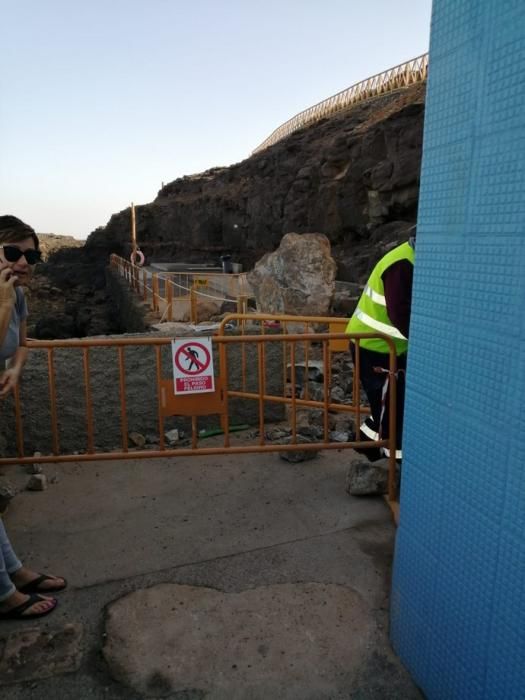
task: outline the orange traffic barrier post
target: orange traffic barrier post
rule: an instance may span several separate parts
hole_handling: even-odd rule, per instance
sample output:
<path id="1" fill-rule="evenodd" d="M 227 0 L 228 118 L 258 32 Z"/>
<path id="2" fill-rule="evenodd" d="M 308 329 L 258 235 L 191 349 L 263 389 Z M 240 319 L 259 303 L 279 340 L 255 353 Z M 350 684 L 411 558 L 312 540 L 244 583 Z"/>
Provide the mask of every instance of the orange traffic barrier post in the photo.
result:
<path id="1" fill-rule="evenodd" d="M 155 272 L 151 272 L 151 288 L 148 288 L 148 274 L 146 270 L 135 264 L 112 253 L 110 257 L 110 265 L 121 276 L 126 280 L 132 291 L 142 296 L 143 301 L 148 302 L 148 291 L 152 292 L 150 308 L 154 313 L 159 314 L 161 322 L 165 320 L 173 321 L 173 296 L 179 301 L 187 301 L 190 306 L 190 318 L 194 324 L 198 317 L 198 304 L 201 299 L 210 299 L 217 302 L 230 302 L 236 306 L 238 312 L 244 312 L 247 308 L 248 300 L 246 276 L 240 273 L 226 274 L 222 272 L 163 272 L 161 276 L 164 286 L 164 294 L 160 293 L 159 274 Z"/>
<path id="2" fill-rule="evenodd" d="M 85 392 L 86 416 L 87 444 L 87 450 L 90 454 L 94 453 L 93 424 L 93 412 L 91 396 L 90 377 L 90 359 L 89 354 L 90 350 L 90 346 L 83 347 L 84 388 Z"/>
<path id="3" fill-rule="evenodd" d="M 53 348 L 48 348 L 47 354 L 48 356 L 48 380 L 50 400 L 52 440 L 54 454 L 58 455 L 60 450 L 59 446 L 58 431 L 57 406 L 56 403 L 56 390 L 54 364 L 54 353 Z"/>
<path id="4" fill-rule="evenodd" d="M 166 292 L 167 314 L 168 321 L 172 322 L 173 318 L 173 285 L 171 280 L 165 278 Z"/>
<path id="5" fill-rule="evenodd" d="M 121 426 L 122 448 L 124 452 L 128 452 L 128 431 L 127 414 L 126 395 L 125 372 L 124 351 L 125 351 L 124 347 L 118 347 L 117 350 L 118 354 L 119 372 L 120 407 L 121 419 Z"/>

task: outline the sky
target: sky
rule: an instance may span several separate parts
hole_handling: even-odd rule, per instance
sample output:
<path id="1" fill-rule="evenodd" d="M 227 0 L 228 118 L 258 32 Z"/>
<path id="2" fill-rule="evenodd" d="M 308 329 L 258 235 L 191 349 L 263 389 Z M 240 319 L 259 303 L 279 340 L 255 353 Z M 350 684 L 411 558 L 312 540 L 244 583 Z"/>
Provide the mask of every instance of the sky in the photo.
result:
<path id="1" fill-rule="evenodd" d="M 429 45 L 431 0 L 93 0 L 0 0 L 2 43 L 0 73 L 0 213 L 18 216 L 39 231 L 85 237 L 131 203 L 143 204 L 154 200 L 161 185 L 179 177 L 244 160 L 280 124 L 308 107 L 361 80 L 426 52 Z"/>

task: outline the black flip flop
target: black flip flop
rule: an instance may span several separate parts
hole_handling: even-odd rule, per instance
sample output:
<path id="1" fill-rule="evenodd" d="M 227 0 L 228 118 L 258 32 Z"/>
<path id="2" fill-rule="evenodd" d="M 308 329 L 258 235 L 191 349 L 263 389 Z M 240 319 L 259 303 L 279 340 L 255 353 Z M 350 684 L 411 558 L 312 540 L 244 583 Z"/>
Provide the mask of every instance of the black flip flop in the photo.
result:
<path id="1" fill-rule="evenodd" d="M 58 606 L 58 600 L 54 598 L 47 599 L 37 594 L 30 594 L 28 600 L 21 604 L 5 612 L 0 612 L 0 620 L 13 619 L 26 619 L 30 620 L 35 618 L 42 617 L 52 612 Z M 50 608 L 42 612 L 36 612 L 26 615 L 22 614 L 35 603 L 51 599 L 55 604 Z"/>
<path id="2" fill-rule="evenodd" d="M 64 590 L 67 586 L 67 582 L 64 578 L 64 584 L 53 588 L 41 588 L 40 585 L 46 581 L 54 581 L 55 579 L 51 576 L 41 574 L 35 579 L 17 588 L 18 591 L 22 593 L 33 593 L 52 594 Z"/>

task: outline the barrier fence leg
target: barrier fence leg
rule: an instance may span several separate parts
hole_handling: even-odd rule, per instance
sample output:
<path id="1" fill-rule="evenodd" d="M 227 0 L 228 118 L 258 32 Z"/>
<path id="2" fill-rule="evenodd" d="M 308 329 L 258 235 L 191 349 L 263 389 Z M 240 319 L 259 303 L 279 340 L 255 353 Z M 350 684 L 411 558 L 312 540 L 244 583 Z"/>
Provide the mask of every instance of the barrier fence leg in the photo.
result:
<path id="1" fill-rule="evenodd" d="M 167 309 L 167 320 L 171 322 L 173 319 L 173 287 L 170 280 L 165 279 L 165 285 L 167 285 L 166 293 Z"/>
<path id="2" fill-rule="evenodd" d="M 195 292 L 193 286 L 190 290 L 190 319 L 193 324 L 197 323 L 197 302 Z"/>

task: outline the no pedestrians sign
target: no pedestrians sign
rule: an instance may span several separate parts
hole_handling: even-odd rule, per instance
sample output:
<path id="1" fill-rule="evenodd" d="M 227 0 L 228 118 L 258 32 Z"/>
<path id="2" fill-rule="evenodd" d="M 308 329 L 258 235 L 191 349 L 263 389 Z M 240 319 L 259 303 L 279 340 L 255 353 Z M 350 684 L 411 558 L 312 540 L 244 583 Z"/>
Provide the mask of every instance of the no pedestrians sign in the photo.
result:
<path id="1" fill-rule="evenodd" d="M 172 350 L 174 381 L 174 394 L 183 394 L 211 392 L 215 391 L 212 346 L 211 338 L 207 337 L 185 338 L 172 340 Z"/>

